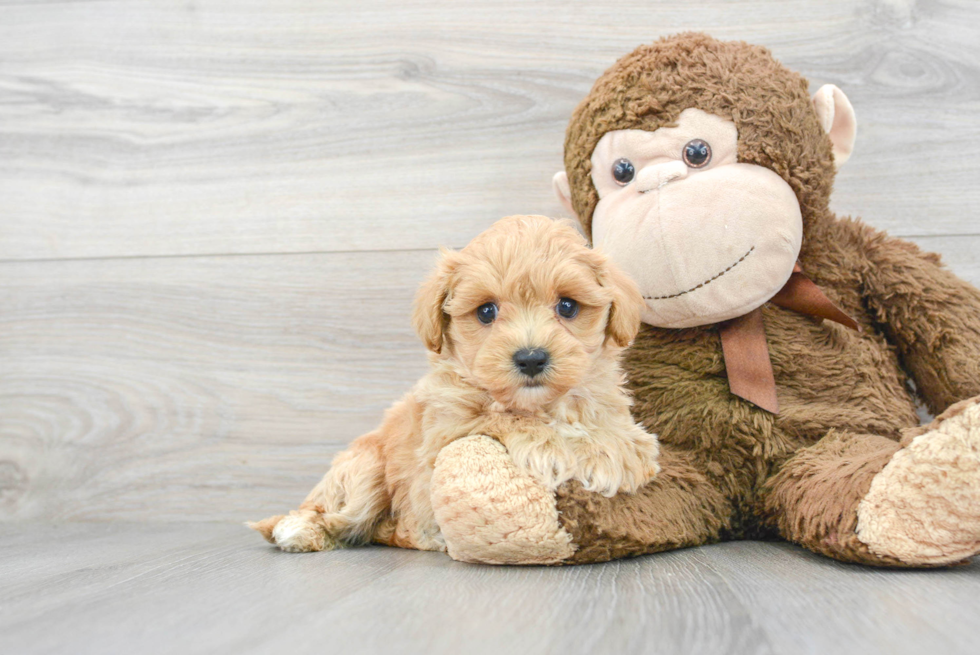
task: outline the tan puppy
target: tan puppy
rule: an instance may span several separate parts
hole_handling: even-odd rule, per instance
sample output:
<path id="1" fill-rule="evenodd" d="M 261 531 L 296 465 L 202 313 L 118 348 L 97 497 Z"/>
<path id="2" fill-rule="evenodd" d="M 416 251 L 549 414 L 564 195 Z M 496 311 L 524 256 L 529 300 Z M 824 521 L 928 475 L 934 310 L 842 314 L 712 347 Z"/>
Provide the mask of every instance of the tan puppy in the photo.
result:
<path id="1" fill-rule="evenodd" d="M 658 441 L 633 422 L 618 355 L 637 333 L 642 299 L 634 283 L 598 252 L 588 249 L 582 236 L 569 224 L 538 216 L 516 216 L 502 219 L 459 252 L 445 251 L 437 269 L 418 292 L 412 321 L 429 350 L 432 369 L 404 399 L 387 411 L 381 427 L 360 437 L 335 458 L 329 471 L 296 511 L 249 524 L 286 552 L 303 552 L 372 541 L 425 550 L 446 550 L 429 497 L 436 457 L 447 444 L 470 435 L 488 435 L 504 445 L 516 465 L 552 490 L 571 478 L 604 495 L 636 491 L 658 472 Z"/>

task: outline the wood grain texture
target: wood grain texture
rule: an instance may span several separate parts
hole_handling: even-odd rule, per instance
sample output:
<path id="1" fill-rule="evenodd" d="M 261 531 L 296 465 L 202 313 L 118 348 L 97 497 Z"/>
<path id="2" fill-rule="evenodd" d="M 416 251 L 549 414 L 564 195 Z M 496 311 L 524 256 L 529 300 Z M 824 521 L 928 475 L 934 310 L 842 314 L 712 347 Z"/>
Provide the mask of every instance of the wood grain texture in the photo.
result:
<path id="1" fill-rule="evenodd" d="M 561 213 L 550 192 L 550 177 L 561 164 L 562 135 L 570 113 L 598 75 L 620 55 L 663 34 L 692 29 L 768 45 L 780 59 L 818 84 L 834 81 L 853 99 L 860 125 L 856 154 L 840 174 L 834 206 L 901 235 L 976 234 L 980 197 L 980 44 L 975 31 L 980 9 L 973 1 L 811 0 L 653 2 L 402 2 L 175 0 L 62 2 L 2 2 L 0 10 L 0 260 L 190 254 L 325 252 L 461 245 L 495 219 L 513 213 Z"/>
<path id="2" fill-rule="evenodd" d="M 0 461 L 0 516 L 58 519 L 176 519 L 188 516 L 242 520 L 296 504 L 326 470 L 333 453 L 380 421 L 383 409 L 405 393 L 427 368 L 423 349 L 407 320 L 416 286 L 435 260 L 433 251 L 378 253 L 368 259 L 358 254 L 131 259 L 0 264 Z"/>
<path id="3" fill-rule="evenodd" d="M 736 542 L 583 567 L 486 567 L 453 562 L 446 555 L 377 547 L 300 555 L 279 553 L 242 527 L 210 524 L 89 524 L 58 526 L 0 526 L 0 651 L 7 653 L 220 653 L 295 652 L 533 654 L 635 653 L 850 654 L 942 652 L 946 655 L 975 654 L 978 637 L 976 599 L 980 591 L 980 564 L 933 571 L 888 571 L 839 564 L 787 544 Z"/>

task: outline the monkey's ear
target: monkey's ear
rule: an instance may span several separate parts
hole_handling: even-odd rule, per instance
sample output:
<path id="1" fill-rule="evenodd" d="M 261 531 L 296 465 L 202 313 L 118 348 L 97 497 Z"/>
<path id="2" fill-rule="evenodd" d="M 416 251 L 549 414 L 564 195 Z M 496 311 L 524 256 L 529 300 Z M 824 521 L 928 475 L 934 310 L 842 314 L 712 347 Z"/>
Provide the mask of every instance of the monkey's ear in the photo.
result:
<path id="1" fill-rule="evenodd" d="M 413 309 L 412 321 L 418 335 L 430 352 L 441 353 L 444 342 L 444 333 L 450 319 L 444 310 L 450 291 L 451 278 L 456 266 L 453 251 L 441 250 L 442 257 L 436 269 L 423 283 L 417 293 Z"/>
<path id="2" fill-rule="evenodd" d="M 851 156 L 856 135 L 856 117 L 852 106 L 844 93 L 839 88 L 832 84 L 825 84 L 813 96 L 812 101 L 821 125 L 830 138 L 833 145 L 833 151 L 835 166 L 839 169 Z"/>
<path id="3" fill-rule="evenodd" d="M 571 217 L 578 218 L 572 206 L 570 186 L 568 180 L 567 175 L 565 171 L 558 171 L 553 178 L 553 188 L 559 201 Z"/>

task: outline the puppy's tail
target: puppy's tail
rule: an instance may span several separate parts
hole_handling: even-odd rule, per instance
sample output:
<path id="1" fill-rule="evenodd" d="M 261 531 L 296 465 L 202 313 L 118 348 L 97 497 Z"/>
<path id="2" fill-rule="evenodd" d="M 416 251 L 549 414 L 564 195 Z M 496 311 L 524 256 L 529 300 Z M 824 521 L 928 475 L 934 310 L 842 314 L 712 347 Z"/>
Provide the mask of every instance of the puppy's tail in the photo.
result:
<path id="1" fill-rule="evenodd" d="M 390 506 L 384 479 L 384 463 L 379 441 L 373 433 L 355 440 L 349 448 L 336 456 L 330 469 L 300 507 L 286 515 L 275 516 L 259 521 L 245 524 L 260 533 L 270 542 L 289 552 L 304 552 L 326 550 L 370 541 L 377 525 Z"/>
<path id="2" fill-rule="evenodd" d="M 257 531 L 269 542 L 275 544 L 275 540 L 272 535 L 275 527 L 286 515 L 277 515 L 255 522 L 250 521 L 245 523 L 246 526 Z"/>

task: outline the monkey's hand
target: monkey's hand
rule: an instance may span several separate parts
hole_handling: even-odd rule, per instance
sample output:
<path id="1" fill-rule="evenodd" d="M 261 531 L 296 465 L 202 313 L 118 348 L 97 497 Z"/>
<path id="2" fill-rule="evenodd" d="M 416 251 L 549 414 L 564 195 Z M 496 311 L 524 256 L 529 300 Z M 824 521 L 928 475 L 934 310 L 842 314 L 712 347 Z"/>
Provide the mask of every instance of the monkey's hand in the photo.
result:
<path id="1" fill-rule="evenodd" d="M 556 564 L 568 558 L 576 551 L 571 537 L 559 523 L 554 494 L 545 484 L 515 465 L 502 444 L 488 436 L 476 435 L 457 440 L 445 447 L 438 455 L 432 477 L 431 500 L 436 519 L 445 541 L 449 555 L 457 560 L 493 564 Z"/>

